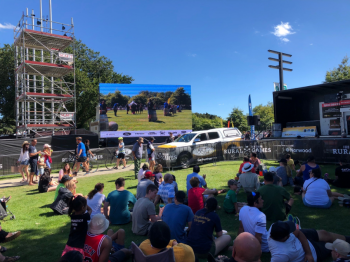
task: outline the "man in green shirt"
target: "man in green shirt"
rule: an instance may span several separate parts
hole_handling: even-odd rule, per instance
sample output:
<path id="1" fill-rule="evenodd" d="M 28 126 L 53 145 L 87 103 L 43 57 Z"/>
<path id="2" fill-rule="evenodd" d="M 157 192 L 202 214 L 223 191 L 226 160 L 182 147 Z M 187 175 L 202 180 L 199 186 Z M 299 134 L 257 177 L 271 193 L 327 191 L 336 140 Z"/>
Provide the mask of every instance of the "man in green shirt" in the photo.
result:
<path id="1" fill-rule="evenodd" d="M 237 200 L 236 193 L 238 181 L 232 179 L 228 181 L 228 186 L 230 189 L 227 193 L 226 198 L 225 196 L 224 204 L 223 206 L 226 213 L 231 214 L 237 214 L 238 212 Z"/>
<path id="2" fill-rule="evenodd" d="M 290 211 L 294 201 L 290 196 L 290 194 L 283 187 L 279 186 L 273 184 L 273 175 L 270 171 L 264 175 L 264 181 L 265 185 L 259 188 L 258 193 L 259 191 L 264 201 L 262 211 L 266 216 L 266 220 L 274 222 L 281 220 L 281 221 L 285 220 L 286 216 Z"/>
<path id="3" fill-rule="evenodd" d="M 55 201 L 58 195 L 58 192 L 61 187 L 65 187 L 65 183 L 68 181 L 72 180 L 73 178 L 74 177 L 70 177 L 69 175 L 64 175 L 59 182 L 58 186 L 56 188 L 54 199 Z"/>

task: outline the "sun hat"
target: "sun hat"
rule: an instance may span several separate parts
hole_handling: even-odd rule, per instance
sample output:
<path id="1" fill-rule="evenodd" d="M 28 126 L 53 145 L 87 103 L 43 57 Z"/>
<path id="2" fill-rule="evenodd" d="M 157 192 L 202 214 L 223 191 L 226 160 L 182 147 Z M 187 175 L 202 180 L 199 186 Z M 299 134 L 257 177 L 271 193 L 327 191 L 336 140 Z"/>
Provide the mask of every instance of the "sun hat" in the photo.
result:
<path id="1" fill-rule="evenodd" d="M 296 229 L 295 223 L 291 221 L 277 221 L 277 222 L 273 224 L 271 228 L 270 235 L 274 240 L 278 240 L 282 239 L 295 231 Z"/>
<path id="2" fill-rule="evenodd" d="M 155 177 L 155 176 L 151 171 L 147 171 L 144 176 L 145 176 L 145 178 Z"/>
<path id="3" fill-rule="evenodd" d="M 22 144 L 22 146 L 26 144 L 30 144 L 29 143 L 28 141 L 24 141 Z"/>
<path id="4" fill-rule="evenodd" d="M 119 137 L 118 140 L 123 140 L 123 137 Z"/>
<path id="5" fill-rule="evenodd" d="M 42 147 L 46 148 L 46 147 L 50 148 L 52 147 L 48 144 L 44 144 L 44 146 Z"/>
<path id="6" fill-rule="evenodd" d="M 255 166 L 253 164 L 249 163 L 245 163 L 242 169 L 243 172 L 248 172 Z"/>
<path id="7" fill-rule="evenodd" d="M 88 231 L 93 234 L 97 234 L 95 235 L 101 234 L 108 229 L 109 225 L 109 221 L 107 220 L 103 214 L 98 214 L 94 215 L 90 222 L 88 226 Z"/>
<path id="8" fill-rule="evenodd" d="M 171 234 L 169 226 L 164 222 L 163 221 L 154 222 L 149 231 L 148 236 L 150 240 L 152 247 L 159 248 L 157 249 L 162 249 L 166 247 L 169 243 L 171 239 Z"/>
<path id="9" fill-rule="evenodd" d="M 327 249 L 332 250 L 336 252 L 342 256 L 349 257 L 350 257 L 350 244 L 343 240 L 337 239 L 332 243 L 326 243 L 325 246 Z"/>
<path id="10" fill-rule="evenodd" d="M 62 176 L 61 181 L 60 179 L 59 183 L 64 183 L 73 179 L 74 178 L 69 176 L 69 175 L 66 175 Z"/>

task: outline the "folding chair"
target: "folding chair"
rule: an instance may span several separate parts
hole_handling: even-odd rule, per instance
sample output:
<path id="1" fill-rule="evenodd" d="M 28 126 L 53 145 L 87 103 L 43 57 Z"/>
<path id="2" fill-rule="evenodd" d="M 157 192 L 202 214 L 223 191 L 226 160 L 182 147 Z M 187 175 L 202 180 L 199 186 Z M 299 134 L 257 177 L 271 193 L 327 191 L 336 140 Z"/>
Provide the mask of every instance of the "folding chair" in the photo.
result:
<path id="1" fill-rule="evenodd" d="M 132 258 L 132 262 L 175 262 L 174 251 L 173 253 L 173 248 L 170 248 L 162 252 L 152 255 L 147 256 L 143 254 L 142 250 L 133 242 L 131 244 L 131 249 L 133 253 Z"/>

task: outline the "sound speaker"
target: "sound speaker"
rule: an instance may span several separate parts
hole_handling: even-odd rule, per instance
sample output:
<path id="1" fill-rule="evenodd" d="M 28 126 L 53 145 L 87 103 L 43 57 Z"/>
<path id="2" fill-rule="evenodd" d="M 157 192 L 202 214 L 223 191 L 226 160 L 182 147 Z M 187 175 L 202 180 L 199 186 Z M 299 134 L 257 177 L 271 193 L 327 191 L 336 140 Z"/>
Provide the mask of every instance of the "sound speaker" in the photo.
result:
<path id="1" fill-rule="evenodd" d="M 255 126 L 260 126 L 260 116 L 259 115 L 255 115 L 254 117 L 253 115 L 253 121 Z"/>
<path id="2" fill-rule="evenodd" d="M 253 116 L 247 116 L 247 122 L 248 126 L 254 125 L 254 123 Z"/>

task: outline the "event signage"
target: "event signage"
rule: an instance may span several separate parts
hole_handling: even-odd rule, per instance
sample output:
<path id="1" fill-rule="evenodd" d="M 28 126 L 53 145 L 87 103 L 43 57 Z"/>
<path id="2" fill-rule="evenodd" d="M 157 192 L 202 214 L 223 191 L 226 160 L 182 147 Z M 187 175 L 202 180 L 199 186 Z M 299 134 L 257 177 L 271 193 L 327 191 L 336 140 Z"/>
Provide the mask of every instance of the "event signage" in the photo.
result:
<path id="1" fill-rule="evenodd" d="M 60 115 L 60 120 L 63 121 L 73 121 L 74 119 L 74 112 L 61 112 Z"/>
<path id="2" fill-rule="evenodd" d="M 283 91 L 281 90 L 280 89 L 280 83 L 278 82 L 274 82 L 274 91 Z M 283 90 L 287 90 L 287 84 L 284 83 Z"/>
<path id="3" fill-rule="evenodd" d="M 73 54 L 63 53 L 64 52 L 59 52 L 59 59 L 62 61 L 69 63 L 73 63 Z"/>
<path id="4" fill-rule="evenodd" d="M 146 130 L 144 131 L 101 131 L 100 134 L 100 138 L 107 138 L 128 137 L 147 137 L 154 136 L 165 137 L 169 136 L 171 132 L 172 132 L 175 137 L 179 134 L 191 133 L 193 131 L 191 130 Z"/>
<path id="5" fill-rule="evenodd" d="M 299 137 L 297 136 L 304 137 L 315 137 L 317 133 L 316 128 L 316 126 L 307 126 L 303 127 L 297 127 L 283 128 L 282 135 L 282 137 Z"/>
<path id="6" fill-rule="evenodd" d="M 350 105 L 350 100 L 342 100 L 344 101 L 329 103 L 323 103 L 322 106 L 322 112 L 323 118 L 337 118 L 341 117 L 341 115 L 340 108 L 349 107 Z"/>

